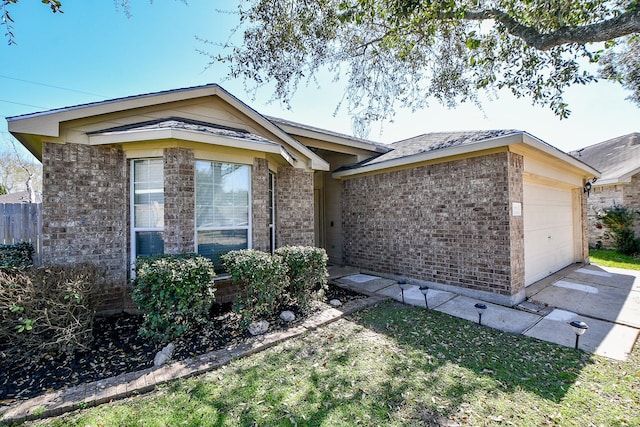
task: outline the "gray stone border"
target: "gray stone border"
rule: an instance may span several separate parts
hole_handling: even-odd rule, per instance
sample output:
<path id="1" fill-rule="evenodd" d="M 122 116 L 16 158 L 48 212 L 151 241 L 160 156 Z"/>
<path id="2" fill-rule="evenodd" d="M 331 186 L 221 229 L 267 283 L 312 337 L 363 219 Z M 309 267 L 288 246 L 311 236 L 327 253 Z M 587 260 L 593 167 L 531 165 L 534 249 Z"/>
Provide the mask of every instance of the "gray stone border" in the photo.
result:
<path id="1" fill-rule="evenodd" d="M 301 325 L 285 330 L 251 338 L 241 344 L 209 353 L 190 359 L 176 362 L 166 365 L 123 374 L 110 378 L 76 386 L 43 395 L 7 406 L 0 406 L 0 424 L 25 421 L 57 416 L 82 408 L 94 406 L 151 391 L 159 384 L 204 373 L 218 368 L 235 359 L 248 356 L 272 347 L 288 339 L 299 336 L 309 331 L 330 323 L 352 313 L 379 303 L 388 298 L 379 296 L 371 296 L 347 302 L 339 308 L 328 308 L 304 321 Z"/>

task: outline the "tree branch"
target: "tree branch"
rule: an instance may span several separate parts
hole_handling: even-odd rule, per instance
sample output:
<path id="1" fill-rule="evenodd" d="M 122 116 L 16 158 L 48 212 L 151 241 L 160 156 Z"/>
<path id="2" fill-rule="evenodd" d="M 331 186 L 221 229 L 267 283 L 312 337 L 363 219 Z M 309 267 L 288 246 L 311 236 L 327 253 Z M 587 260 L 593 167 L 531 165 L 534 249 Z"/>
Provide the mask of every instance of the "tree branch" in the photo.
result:
<path id="1" fill-rule="evenodd" d="M 465 12 L 464 19 L 469 20 L 484 20 L 493 19 L 501 23 L 506 29 L 508 33 L 521 39 L 531 46 L 539 50 L 547 50 L 560 45 L 574 43 L 584 44 L 591 42 L 601 42 L 636 33 L 640 33 L 640 7 L 635 8 L 610 19 L 597 23 L 576 27 L 564 26 L 550 33 L 540 33 L 537 29 L 522 24 L 507 13 L 496 9 L 472 11 Z"/>

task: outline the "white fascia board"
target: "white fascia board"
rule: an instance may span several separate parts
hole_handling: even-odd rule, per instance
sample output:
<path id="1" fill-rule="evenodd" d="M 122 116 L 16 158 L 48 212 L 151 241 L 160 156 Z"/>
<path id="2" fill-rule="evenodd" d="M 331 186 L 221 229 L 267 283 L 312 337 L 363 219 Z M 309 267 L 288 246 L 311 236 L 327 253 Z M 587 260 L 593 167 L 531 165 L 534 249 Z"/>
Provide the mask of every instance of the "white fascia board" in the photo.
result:
<path id="1" fill-rule="evenodd" d="M 604 186 L 622 184 L 630 183 L 630 178 L 626 180 L 619 178 L 608 178 L 610 179 L 605 179 L 601 180 L 599 179 L 594 183 L 591 185 L 596 186 Z"/>
<path id="2" fill-rule="evenodd" d="M 522 141 L 522 134 L 517 133 L 490 139 L 481 142 L 431 151 L 372 164 L 354 169 L 336 172 L 332 174 L 332 178 L 340 178 L 357 175 L 365 173 L 375 172 L 387 169 L 405 166 L 412 164 L 425 162 L 455 156 L 506 146 L 512 144 L 518 143 Z"/>
<path id="3" fill-rule="evenodd" d="M 205 134 L 201 132 L 184 129 L 178 129 L 167 128 L 161 129 L 135 130 L 131 131 L 113 132 L 105 134 L 94 134 L 89 136 L 89 145 L 101 145 L 172 139 L 176 140 L 201 143 L 242 149 L 275 154 L 282 156 L 289 164 L 293 166 L 296 160 L 286 149 L 279 144 L 275 143 L 264 143 L 256 142 L 240 138 Z"/>
<path id="4" fill-rule="evenodd" d="M 215 93 L 221 98 L 228 103 L 242 112 L 277 136 L 285 141 L 308 158 L 309 162 L 308 167 L 315 170 L 329 171 L 330 167 L 329 163 L 310 150 L 308 148 L 253 109 L 223 89 L 220 89 Z"/>
<path id="5" fill-rule="evenodd" d="M 599 178 L 601 174 L 597 170 L 583 162 L 529 134 L 523 131 L 522 138 L 522 143 L 545 153 L 560 160 L 570 164 L 575 167 L 584 171 L 586 176 Z"/>

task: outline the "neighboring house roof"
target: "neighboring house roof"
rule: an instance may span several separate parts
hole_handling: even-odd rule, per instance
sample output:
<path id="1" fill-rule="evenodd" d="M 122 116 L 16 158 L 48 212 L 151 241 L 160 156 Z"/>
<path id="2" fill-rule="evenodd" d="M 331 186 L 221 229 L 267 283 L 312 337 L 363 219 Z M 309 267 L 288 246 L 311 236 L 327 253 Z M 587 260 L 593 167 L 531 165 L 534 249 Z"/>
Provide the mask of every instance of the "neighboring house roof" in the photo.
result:
<path id="1" fill-rule="evenodd" d="M 350 147 L 363 149 L 377 153 L 385 153 L 391 150 L 388 144 L 384 144 L 324 129 L 280 118 L 270 116 L 266 116 L 267 118 L 287 132 L 303 136 L 325 140 Z"/>
<path id="2" fill-rule="evenodd" d="M 29 191 L 20 191 L 3 195 L 0 195 L 0 204 L 9 204 L 26 203 L 30 203 L 29 196 Z M 41 193 L 37 192 L 35 194 L 35 203 L 42 203 L 42 198 Z"/>
<path id="3" fill-rule="evenodd" d="M 570 164 L 592 176 L 599 176 L 598 171 L 558 149 L 542 141 L 523 131 L 509 129 L 505 130 L 490 130 L 429 133 L 390 144 L 391 151 L 378 157 L 366 160 L 357 164 L 340 168 L 332 174 L 337 178 L 372 172 L 459 155 L 518 144 L 522 144 L 535 149 Z"/>
<path id="4" fill-rule="evenodd" d="M 308 166 L 317 170 L 329 170 L 329 164 L 323 159 L 286 132 L 217 84 L 208 84 L 198 86 L 144 94 L 61 108 L 17 116 L 7 117 L 10 132 L 39 159 L 41 159 L 41 140 L 33 137 L 37 132 L 37 135 L 55 137 L 59 136 L 61 122 L 80 119 L 167 103 L 186 100 L 208 96 L 217 96 L 240 111 L 301 153 L 308 159 Z"/>
<path id="5" fill-rule="evenodd" d="M 632 176 L 640 172 L 640 132 L 634 132 L 574 151 L 569 153 L 576 158 L 592 166 L 601 172 L 601 177 L 594 185 L 603 185 L 624 182 L 629 182 Z"/>

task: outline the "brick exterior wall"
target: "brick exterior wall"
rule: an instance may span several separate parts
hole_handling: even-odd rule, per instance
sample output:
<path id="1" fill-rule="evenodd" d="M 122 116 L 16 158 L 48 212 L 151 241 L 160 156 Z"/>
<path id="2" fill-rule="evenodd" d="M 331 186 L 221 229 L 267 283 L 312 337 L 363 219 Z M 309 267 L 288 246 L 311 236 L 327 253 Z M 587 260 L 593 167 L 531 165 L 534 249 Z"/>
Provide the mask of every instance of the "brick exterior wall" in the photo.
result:
<path id="1" fill-rule="evenodd" d="M 603 248 L 613 249 L 615 246 L 615 242 L 604 235 L 607 231 L 605 227 L 598 228 L 599 221 L 597 219 L 596 213 L 605 209 L 611 207 L 615 204 L 622 205 L 631 209 L 640 209 L 640 174 L 633 175 L 629 183 L 601 186 L 594 186 L 587 199 L 588 235 L 589 246 L 594 247 L 601 244 Z M 637 237 L 640 237 L 640 216 L 636 216 L 634 223 L 634 231 Z"/>
<path id="2" fill-rule="evenodd" d="M 270 248 L 269 213 L 269 172 L 267 159 L 255 158 L 253 163 L 251 179 L 252 203 L 252 240 L 253 248 L 262 251 L 268 252 Z"/>
<path id="3" fill-rule="evenodd" d="M 601 224 L 597 217 L 597 213 L 607 208 L 611 207 L 614 203 L 619 205 L 623 204 L 624 196 L 624 185 L 594 186 L 587 198 L 587 222 L 588 242 L 589 246 L 594 247 L 601 244 L 603 248 L 614 248 L 614 241 L 605 237 L 606 227 L 599 227 Z"/>
<path id="4" fill-rule="evenodd" d="M 573 199 L 580 201 L 579 205 L 581 210 L 580 212 L 581 238 L 582 245 L 580 254 L 581 262 L 588 263 L 589 261 L 589 231 L 588 208 L 588 200 L 587 195 L 582 188 L 576 188 L 572 190 L 573 194 Z"/>
<path id="5" fill-rule="evenodd" d="M 195 163 L 193 151 L 185 148 L 166 148 L 164 152 L 164 245 L 165 253 L 170 254 L 193 253 L 194 249 L 195 214 Z"/>
<path id="6" fill-rule="evenodd" d="M 522 157 L 507 152 L 349 179 L 344 180 L 343 197 L 344 260 L 346 264 L 377 272 L 386 272 L 398 276 L 502 295 L 507 299 L 521 291 L 524 285 L 523 218 L 511 218 L 510 209 L 511 201 L 522 201 Z M 517 242 L 517 247 L 510 246 L 513 239 Z"/>
<path id="7" fill-rule="evenodd" d="M 127 294 L 128 238 L 128 211 L 129 187 L 127 178 L 127 162 L 121 149 L 108 147 L 71 144 L 56 144 L 44 142 L 43 147 L 43 264 L 70 264 L 89 263 L 98 265 L 104 272 L 98 296 L 101 310 L 122 309 Z"/>
<path id="8" fill-rule="evenodd" d="M 288 245 L 302 245 L 315 246 L 314 225 L 314 191 L 313 172 L 282 166 L 278 168 L 276 179 L 276 248 Z"/>
<path id="9" fill-rule="evenodd" d="M 631 183 L 624 185 L 624 192 L 623 201 L 624 205 L 630 208 L 635 209 L 640 209 L 640 173 L 631 177 Z M 636 237 L 640 237 L 640 216 L 636 215 L 634 223 L 634 229 Z"/>
<path id="10" fill-rule="evenodd" d="M 518 216 L 514 216 L 512 211 L 509 211 L 510 247 L 511 275 L 511 294 L 514 295 L 520 292 L 524 292 L 525 284 L 524 236 L 524 220 L 522 215 Z M 509 152 L 508 157 L 509 206 L 511 210 L 514 203 L 523 203 L 523 182 L 524 160 L 522 155 Z"/>

